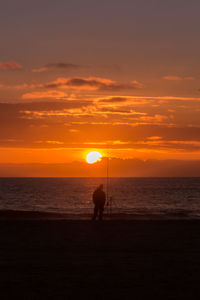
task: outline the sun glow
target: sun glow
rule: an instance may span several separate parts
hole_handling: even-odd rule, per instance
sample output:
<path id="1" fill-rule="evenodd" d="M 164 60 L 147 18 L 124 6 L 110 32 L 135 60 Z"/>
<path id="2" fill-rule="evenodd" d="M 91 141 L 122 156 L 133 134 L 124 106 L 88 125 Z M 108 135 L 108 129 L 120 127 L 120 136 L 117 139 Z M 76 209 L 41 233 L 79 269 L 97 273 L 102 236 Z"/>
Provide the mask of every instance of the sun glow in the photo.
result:
<path id="1" fill-rule="evenodd" d="M 102 155 L 102 154 L 96 151 L 91 151 L 93 152 L 88 153 L 86 157 L 86 159 L 87 163 L 91 164 L 95 163 L 99 161 L 101 161 Z"/>

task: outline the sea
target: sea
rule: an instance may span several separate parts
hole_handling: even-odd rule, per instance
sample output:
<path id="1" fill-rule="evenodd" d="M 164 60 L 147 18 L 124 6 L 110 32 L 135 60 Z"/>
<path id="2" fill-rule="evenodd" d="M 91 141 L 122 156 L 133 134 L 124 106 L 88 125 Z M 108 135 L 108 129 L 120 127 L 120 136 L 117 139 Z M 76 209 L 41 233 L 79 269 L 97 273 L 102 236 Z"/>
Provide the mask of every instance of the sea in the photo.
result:
<path id="1" fill-rule="evenodd" d="M 94 190 L 99 184 L 103 184 L 104 188 L 109 200 L 111 196 L 113 201 L 109 201 L 105 207 L 105 218 L 134 219 L 200 219 L 200 178 L 104 178 L 0 178 L 0 211 L 10 211 L 42 213 L 58 216 L 65 218 L 86 219 L 91 217 L 93 210 L 92 195 Z"/>

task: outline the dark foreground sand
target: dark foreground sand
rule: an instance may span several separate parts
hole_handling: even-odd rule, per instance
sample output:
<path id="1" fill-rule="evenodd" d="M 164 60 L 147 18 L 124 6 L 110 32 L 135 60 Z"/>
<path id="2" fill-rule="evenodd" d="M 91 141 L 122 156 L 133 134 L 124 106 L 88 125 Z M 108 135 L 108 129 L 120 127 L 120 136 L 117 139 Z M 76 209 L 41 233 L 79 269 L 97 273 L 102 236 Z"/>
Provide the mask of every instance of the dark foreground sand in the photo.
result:
<path id="1" fill-rule="evenodd" d="M 102 222 L 59 220 L 0 220 L 0 299 L 128 299 L 200 299 L 200 221 L 195 221 L 108 221 Z"/>

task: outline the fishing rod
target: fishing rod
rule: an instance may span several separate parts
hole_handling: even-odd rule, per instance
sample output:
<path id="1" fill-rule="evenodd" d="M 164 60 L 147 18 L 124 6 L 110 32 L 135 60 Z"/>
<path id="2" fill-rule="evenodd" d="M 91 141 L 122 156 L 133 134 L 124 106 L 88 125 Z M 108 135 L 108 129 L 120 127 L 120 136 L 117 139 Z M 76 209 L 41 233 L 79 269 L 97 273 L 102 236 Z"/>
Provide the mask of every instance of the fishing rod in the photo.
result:
<path id="1" fill-rule="evenodd" d="M 110 157 L 108 151 L 108 146 L 107 148 L 106 165 L 106 205 L 108 208 L 108 215 L 111 220 L 113 213 L 113 207 L 118 208 L 118 203 L 116 203 L 116 202 L 112 195 L 110 195 L 110 164 Z"/>
<path id="2" fill-rule="evenodd" d="M 109 166 L 110 168 L 109 163 L 109 159 L 108 146 L 107 149 L 107 154 L 106 169 L 106 196 L 108 209 L 108 213 L 111 220 L 112 212 L 112 205 L 113 199 L 111 195 L 110 197 L 110 192 L 109 187 L 110 181 Z"/>

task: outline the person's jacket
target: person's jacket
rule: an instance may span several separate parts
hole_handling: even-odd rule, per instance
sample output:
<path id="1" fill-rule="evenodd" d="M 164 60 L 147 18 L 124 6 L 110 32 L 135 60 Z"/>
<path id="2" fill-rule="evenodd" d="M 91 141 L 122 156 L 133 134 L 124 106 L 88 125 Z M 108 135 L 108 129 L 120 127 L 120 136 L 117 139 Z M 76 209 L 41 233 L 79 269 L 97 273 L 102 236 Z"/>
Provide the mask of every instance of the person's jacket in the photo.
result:
<path id="1" fill-rule="evenodd" d="M 98 189 L 94 191 L 93 196 L 93 200 L 94 204 L 104 205 L 106 201 L 106 199 L 105 192 L 102 190 Z"/>

